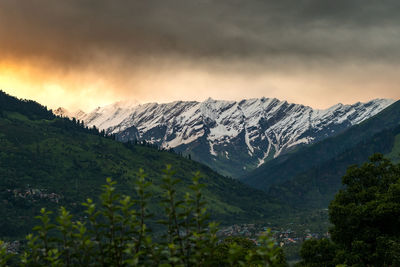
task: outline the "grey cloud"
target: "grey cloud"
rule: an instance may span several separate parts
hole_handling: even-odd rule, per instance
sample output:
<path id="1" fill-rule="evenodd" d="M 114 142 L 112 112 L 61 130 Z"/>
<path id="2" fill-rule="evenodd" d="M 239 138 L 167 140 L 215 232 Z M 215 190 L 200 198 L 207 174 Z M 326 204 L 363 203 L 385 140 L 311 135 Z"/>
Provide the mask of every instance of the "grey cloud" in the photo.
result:
<path id="1" fill-rule="evenodd" d="M 58 1 L 50 0 L 0 0 L 0 50 L 3 55 L 21 58 L 40 58 L 68 65 L 87 64 L 98 54 L 120 57 L 128 61 L 142 63 L 157 58 L 179 58 L 185 60 L 215 60 L 222 61 L 236 59 L 252 62 L 271 62 L 283 59 L 292 59 L 316 61 L 329 60 L 342 62 L 355 61 L 378 61 L 400 63 L 400 15 L 400 1 L 346 0 L 329 1 L 313 0 L 279 1 L 257 0 L 75 0 Z"/>

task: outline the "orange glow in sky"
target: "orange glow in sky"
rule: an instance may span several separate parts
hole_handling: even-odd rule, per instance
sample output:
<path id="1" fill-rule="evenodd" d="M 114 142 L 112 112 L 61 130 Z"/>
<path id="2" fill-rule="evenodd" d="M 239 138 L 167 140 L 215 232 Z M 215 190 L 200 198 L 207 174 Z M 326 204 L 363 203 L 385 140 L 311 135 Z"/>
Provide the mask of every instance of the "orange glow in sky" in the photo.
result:
<path id="1" fill-rule="evenodd" d="M 10 94 L 22 98 L 34 100 L 53 109 L 62 106 L 66 107 L 72 110 L 82 109 L 89 110 L 97 106 L 101 106 L 119 100 L 114 95 L 112 90 L 106 90 L 105 85 L 101 79 L 90 77 L 90 75 L 80 75 L 76 72 L 76 80 L 69 75 L 61 75 L 48 70 L 36 69 L 24 64 L 19 65 L 10 63 L 4 63 L 0 65 L 0 88 Z"/>
<path id="2" fill-rule="evenodd" d="M 351 77 L 338 73 L 327 78 L 321 73 L 294 72 L 287 74 L 277 73 L 252 74 L 238 76 L 228 72 L 211 73 L 195 68 L 188 70 L 181 69 L 166 71 L 149 70 L 135 73 L 132 77 L 123 77 L 113 70 L 107 75 L 93 71 L 82 71 L 61 72 L 37 68 L 24 64 L 20 65 L 9 63 L 2 63 L 0 67 L 0 88 L 10 94 L 21 98 L 32 99 L 53 109 L 61 106 L 73 111 L 79 109 L 86 111 L 118 101 L 129 100 L 141 103 L 154 102 L 168 102 L 178 100 L 194 100 L 201 101 L 209 97 L 226 100 L 238 100 L 246 98 L 263 97 L 274 97 L 294 103 L 298 103 L 311 106 L 315 108 L 326 108 L 337 103 L 353 103 L 359 101 L 367 101 L 374 98 L 390 98 L 399 99 L 400 91 L 393 85 L 398 78 L 394 73 L 386 72 L 385 76 L 367 83 L 363 79 L 364 73 L 356 74 Z M 362 85 L 361 91 L 357 86 Z M 376 71 L 375 67 L 370 72 Z"/>
<path id="3" fill-rule="evenodd" d="M 209 72 L 200 67 L 169 69 L 144 69 L 137 71 L 132 70 L 132 75 L 128 75 L 129 71 L 119 74 L 117 69 L 112 68 L 106 72 L 95 69 L 61 71 L 54 68 L 41 66 L 33 67 L 32 64 L 4 62 L 0 64 L 0 88 L 12 95 L 22 98 L 32 99 L 53 109 L 62 106 L 72 111 L 79 109 L 86 111 L 118 101 L 129 100 L 141 103 L 154 102 L 168 102 L 178 100 L 194 100 L 201 101 L 209 97 L 226 100 L 238 100 L 246 98 L 263 97 L 274 97 L 291 102 L 303 104 L 318 108 L 326 108 L 337 103 L 353 103 L 359 101 L 367 101 L 374 98 L 390 98 L 399 99 L 400 91 L 397 87 L 400 81 L 395 72 L 391 72 L 380 67 L 372 67 L 361 72 L 353 71 L 351 76 L 346 75 L 347 70 L 327 74 L 319 71 L 294 71 L 289 73 L 273 72 L 237 75 L 228 71 L 221 71 Z M 375 78 L 370 81 L 365 79 L 368 73 Z M 376 76 L 372 74 L 384 71 L 384 75 Z"/>

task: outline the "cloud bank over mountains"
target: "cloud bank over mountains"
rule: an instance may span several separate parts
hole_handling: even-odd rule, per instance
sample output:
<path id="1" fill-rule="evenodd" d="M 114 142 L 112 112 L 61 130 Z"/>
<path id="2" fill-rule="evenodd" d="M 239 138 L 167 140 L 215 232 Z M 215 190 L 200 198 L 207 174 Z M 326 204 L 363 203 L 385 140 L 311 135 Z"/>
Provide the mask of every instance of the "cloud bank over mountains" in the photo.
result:
<path id="1" fill-rule="evenodd" d="M 202 87 L 206 90 L 220 91 L 214 97 L 230 92 L 233 98 L 242 98 L 234 84 L 249 85 L 250 97 L 263 95 L 283 98 L 294 93 L 293 99 L 302 94 L 314 95 L 318 88 L 328 94 L 340 94 L 351 103 L 361 90 L 372 98 L 379 90 L 385 94 L 380 97 L 397 97 L 395 90 L 399 81 L 394 70 L 400 65 L 400 3 L 396 1 L 342 1 L 299 0 L 295 1 L 225 0 L 154 0 L 142 1 L 110 0 L 64 1 L 40 0 L 3 0 L 0 4 L 0 47 L 3 69 L 12 64 L 23 65 L 35 77 L 42 72 L 58 81 L 66 79 L 64 90 L 80 90 L 70 85 L 77 73 L 86 84 L 99 75 L 105 81 L 96 88 L 116 91 L 109 94 L 115 97 L 127 94 L 147 101 L 146 90 L 153 89 L 159 95 L 179 95 L 195 83 L 195 89 Z M 237 76 L 231 85 L 227 80 L 231 76 Z M 359 88 L 355 88 L 356 84 L 363 81 Z M 162 96 L 160 100 L 172 100 Z M 189 98 L 196 94 L 188 92 Z M 352 88 L 356 93 L 347 93 Z"/>

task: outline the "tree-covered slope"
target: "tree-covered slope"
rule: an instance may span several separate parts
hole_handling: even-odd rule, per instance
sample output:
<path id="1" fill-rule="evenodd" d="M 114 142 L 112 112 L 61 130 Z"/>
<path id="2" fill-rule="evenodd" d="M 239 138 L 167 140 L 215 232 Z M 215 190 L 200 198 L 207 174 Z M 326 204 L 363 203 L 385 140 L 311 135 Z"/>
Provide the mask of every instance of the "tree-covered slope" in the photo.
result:
<path id="1" fill-rule="evenodd" d="M 374 153 L 381 153 L 394 160 L 399 160 L 400 144 L 400 102 L 397 102 L 381 113 L 361 124 L 353 127 L 344 133 L 293 153 L 265 165 L 247 180 L 252 186 L 266 190 L 271 197 L 275 197 L 281 201 L 295 208 L 326 208 L 333 197 L 341 187 L 341 178 L 346 172 L 347 166 L 355 164 L 359 164 L 368 160 L 368 157 Z"/>
<path id="2" fill-rule="evenodd" d="M 242 181 L 258 189 L 267 190 L 272 184 L 279 184 L 292 179 L 296 176 L 311 169 L 327 162 L 337 157 L 346 151 L 356 147 L 363 142 L 367 142 L 375 135 L 386 129 L 391 129 L 400 124 L 400 100 L 393 104 L 375 116 L 361 123 L 350 128 L 341 134 L 324 140 L 313 145 L 303 147 L 294 152 L 283 155 L 266 163 L 246 176 L 242 177 Z"/>
<path id="3" fill-rule="evenodd" d="M 361 163 L 367 161 L 369 156 L 375 153 L 382 153 L 389 157 L 395 151 L 400 149 L 400 142 L 398 142 L 400 135 L 400 126 L 391 129 L 385 130 L 366 141 L 360 143 L 354 147 L 340 154 L 332 159 L 295 176 L 291 179 L 281 184 L 272 185 L 268 190 L 268 194 L 277 198 L 293 207 L 300 208 L 326 208 L 335 195 L 341 187 L 341 179 L 345 174 L 348 166 Z"/>
<path id="4" fill-rule="evenodd" d="M 221 176 L 205 166 L 172 153 L 141 145 L 127 145 L 105 137 L 95 129 L 84 129 L 79 122 L 55 116 L 45 108 L 32 101 L 21 101 L 0 92 L 0 218 L 0 237 L 19 237 L 25 234 L 30 228 L 41 207 L 55 208 L 62 205 L 66 206 L 73 212 L 82 216 L 80 203 L 87 198 L 97 196 L 106 177 L 111 177 L 118 182 L 119 190 L 126 194 L 132 194 L 133 190 L 132 180 L 136 179 L 136 174 L 141 167 L 147 174 L 147 178 L 153 182 L 150 190 L 155 199 L 159 199 L 162 193 L 160 186 L 163 168 L 170 163 L 176 172 L 176 176 L 183 181 L 178 188 L 179 194 L 183 195 L 195 172 L 199 171 L 203 177 L 201 181 L 205 184 L 204 195 L 209 204 L 209 210 L 213 219 L 217 219 L 223 223 L 230 223 L 254 221 L 272 215 L 282 207 L 267 198 L 265 193 L 251 188 L 237 181 Z M 155 214 L 155 220 L 163 212 L 154 205 L 152 209 Z"/>

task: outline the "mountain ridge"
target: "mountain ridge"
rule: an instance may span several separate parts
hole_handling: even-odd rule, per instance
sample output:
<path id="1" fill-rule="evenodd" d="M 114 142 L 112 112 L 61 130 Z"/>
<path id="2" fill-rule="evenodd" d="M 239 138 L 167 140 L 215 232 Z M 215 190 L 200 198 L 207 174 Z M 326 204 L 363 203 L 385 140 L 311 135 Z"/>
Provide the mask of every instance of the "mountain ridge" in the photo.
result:
<path id="1" fill-rule="evenodd" d="M 352 105 L 337 104 L 327 109 L 321 110 L 298 104 L 290 103 L 273 98 L 257 98 L 234 101 L 215 100 L 210 98 L 202 102 L 192 101 L 177 101 L 163 104 L 153 103 L 128 105 L 123 102 L 119 102 L 103 107 L 99 107 L 89 113 L 70 113 L 62 110 L 55 114 L 75 117 L 89 126 L 95 126 L 109 134 L 116 134 L 118 140 L 125 141 L 136 139 L 145 140 L 167 149 L 172 148 L 179 152 L 190 154 L 193 159 L 204 163 L 223 174 L 237 178 L 258 167 L 268 160 L 275 158 L 299 146 L 314 143 L 339 133 L 351 126 L 359 123 L 375 115 L 395 101 L 388 99 L 377 99 L 364 103 L 359 102 Z"/>
<path id="2" fill-rule="evenodd" d="M 341 179 L 349 165 L 360 164 L 368 160 L 369 156 L 375 153 L 381 153 L 393 160 L 399 160 L 400 142 L 400 100 L 393 104 L 378 114 L 361 123 L 350 128 L 342 133 L 283 156 L 270 161 L 241 179 L 244 182 L 255 188 L 266 191 L 270 196 L 275 197 L 293 207 L 312 207 L 319 208 L 326 207 L 333 198 L 334 194 L 341 188 Z"/>

